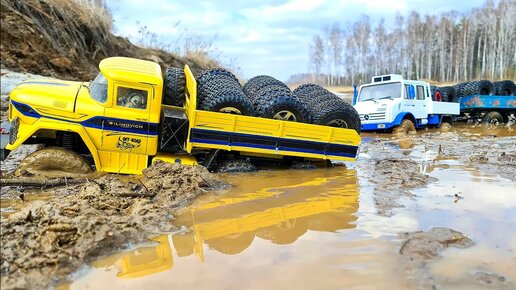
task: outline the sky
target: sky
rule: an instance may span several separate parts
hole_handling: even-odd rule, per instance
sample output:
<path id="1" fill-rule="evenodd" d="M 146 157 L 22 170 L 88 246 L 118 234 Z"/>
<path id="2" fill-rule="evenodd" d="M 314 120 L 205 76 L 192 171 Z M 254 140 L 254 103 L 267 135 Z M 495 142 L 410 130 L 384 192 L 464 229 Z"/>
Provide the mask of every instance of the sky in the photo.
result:
<path id="1" fill-rule="evenodd" d="M 128 37 L 131 41 L 136 42 L 139 27 L 144 26 L 159 37 L 159 41 L 163 43 L 173 42 L 181 35 L 187 34 L 212 42 L 217 49 L 217 55 L 223 63 L 238 67 L 242 76 L 246 78 L 262 74 L 271 75 L 285 82 L 291 74 L 309 72 L 309 45 L 313 36 L 321 33 L 324 28 L 338 21 L 344 26 L 357 20 L 362 15 L 368 15 L 373 23 L 384 17 L 388 23 L 398 12 L 405 16 L 411 11 L 416 11 L 423 15 L 455 10 L 461 12 L 482 6 L 485 0 L 349 0 L 284 0 L 274 1 L 270 0 L 254 1 L 249 0 L 215 1 L 193 0 L 188 1 L 128 0 L 113 0 L 106 1 L 113 16 L 115 34 Z"/>

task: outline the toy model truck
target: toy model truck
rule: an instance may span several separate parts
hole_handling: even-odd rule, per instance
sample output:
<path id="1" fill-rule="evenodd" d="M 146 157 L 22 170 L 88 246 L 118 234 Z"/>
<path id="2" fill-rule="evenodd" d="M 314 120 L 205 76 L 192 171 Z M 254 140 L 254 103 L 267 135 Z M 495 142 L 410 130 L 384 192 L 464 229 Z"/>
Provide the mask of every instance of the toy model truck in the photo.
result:
<path id="1" fill-rule="evenodd" d="M 249 156 L 258 158 L 287 159 L 345 160 L 354 161 L 361 138 L 355 130 L 287 121 L 201 110 L 197 110 L 197 82 L 187 65 L 184 69 L 186 84 L 178 82 L 175 86 L 186 86 L 183 93 L 184 103 L 181 108 L 162 104 L 164 82 L 160 66 L 153 62 L 129 58 L 115 57 L 105 59 L 99 64 L 100 72 L 92 83 L 52 80 L 31 80 L 23 82 L 10 93 L 9 119 L 12 124 L 7 150 L 13 150 L 25 143 L 38 143 L 65 148 L 59 152 L 73 151 L 90 159 L 98 171 L 132 174 L 139 174 L 155 160 L 192 164 L 201 164 L 208 167 L 216 157 L 231 152 L 232 156 Z"/>
<path id="2" fill-rule="evenodd" d="M 386 131 L 393 130 L 394 132 L 409 131 L 426 127 L 438 127 L 445 123 L 451 123 L 453 115 L 459 115 L 459 104 L 448 102 L 438 102 L 432 100 L 430 85 L 424 81 L 404 80 L 401 75 L 390 74 L 388 75 L 376 76 L 372 78 L 372 83 L 361 86 L 354 106 L 360 116 L 362 131 Z"/>

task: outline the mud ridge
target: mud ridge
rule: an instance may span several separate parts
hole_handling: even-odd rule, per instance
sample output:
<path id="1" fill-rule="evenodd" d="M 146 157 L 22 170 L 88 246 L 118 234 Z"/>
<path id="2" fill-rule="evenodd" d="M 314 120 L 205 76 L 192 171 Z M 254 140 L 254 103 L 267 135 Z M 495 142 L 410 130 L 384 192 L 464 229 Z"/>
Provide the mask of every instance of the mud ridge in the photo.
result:
<path id="1" fill-rule="evenodd" d="M 170 222 L 174 213 L 190 202 L 196 196 L 208 190 L 217 190 L 229 188 L 227 184 L 202 166 L 185 166 L 157 161 L 145 171 L 143 177 L 134 177 L 107 175 L 84 184 L 53 188 L 51 197 L 45 201 L 34 201 L 19 211 L 1 220 L 1 253 L 0 268 L 2 289 L 29 288 L 44 288 L 60 281 L 79 267 L 93 258 L 124 247 L 129 243 L 141 242 L 154 235 L 174 230 Z"/>

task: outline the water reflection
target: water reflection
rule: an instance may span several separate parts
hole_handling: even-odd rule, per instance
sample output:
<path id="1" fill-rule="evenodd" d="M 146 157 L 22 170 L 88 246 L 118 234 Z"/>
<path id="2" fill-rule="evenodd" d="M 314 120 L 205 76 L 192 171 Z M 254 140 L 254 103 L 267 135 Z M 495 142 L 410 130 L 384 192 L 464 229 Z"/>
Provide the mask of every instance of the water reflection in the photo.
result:
<path id="1" fill-rule="evenodd" d="M 228 177 L 235 186 L 230 192 L 211 202 L 195 206 L 174 220 L 173 224 L 179 227 L 185 226 L 190 230 L 185 233 L 158 236 L 152 240 L 158 244 L 151 246 L 143 246 L 128 252 L 120 253 L 95 261 L 92 265 L 96 268 L 104 268 L 111 265 L 117 265 L 119 270 L 116 277 L 127 278 L 141 277 L 171 269 L 174 264 L 173 256 L 184 257 L 195 255 L 204 263 L 205 251 L 213 250 L 226 255 L 235 255 L 241 253 L 251 246 L 254 240 L 263 239 L 277 245 L 289 245 L 309 231 L 326 232 L 333 232 L 355 227 L 356 218 L 355 214 L 358 208 L 358 188 L 355 171 L 343 168 L 308 171 L 264 172 L 253 174 L 232 175 Z"/>

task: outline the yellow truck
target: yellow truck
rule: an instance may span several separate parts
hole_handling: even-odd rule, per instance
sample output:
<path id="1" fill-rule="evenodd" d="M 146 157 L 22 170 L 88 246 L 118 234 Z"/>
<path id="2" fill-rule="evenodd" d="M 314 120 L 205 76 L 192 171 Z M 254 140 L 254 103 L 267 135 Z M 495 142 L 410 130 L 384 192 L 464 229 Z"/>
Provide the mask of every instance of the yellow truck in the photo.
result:
<path id="1" fill-rule="evenodd" d="M 354 161 L 361 139 L 356 131 L 350 129 L 263 118 L 218 112 L 199 110 L 197 106 L 197 82 L 188 66 L 184 66 L 185 84 L 185 99 L 182 107 L 163 105 L 164 80 L 159 64 L 150 61 L 121 57 L 111 57 L 100 62 L 100 74 L 91 82 L 80 82 L 53 80 L 29 80 L 21 83 L 10 93 L 9 118 L 11 125 L 9 142 L 6 147 L 7 153 L 25 143 L 43 143 L 49 146 L 62 147 L 88 157 L 98 171 L 131 174 L 139 174 L 155 160 L 159 159 L 170 162 L 179 162 L 185 164 L 201 164 L 208 167 L 221 152 L 230 152 L 235 156 L 249 156 L 254 158 L 335 160 Z"/>

